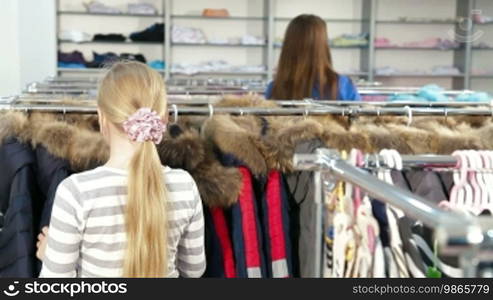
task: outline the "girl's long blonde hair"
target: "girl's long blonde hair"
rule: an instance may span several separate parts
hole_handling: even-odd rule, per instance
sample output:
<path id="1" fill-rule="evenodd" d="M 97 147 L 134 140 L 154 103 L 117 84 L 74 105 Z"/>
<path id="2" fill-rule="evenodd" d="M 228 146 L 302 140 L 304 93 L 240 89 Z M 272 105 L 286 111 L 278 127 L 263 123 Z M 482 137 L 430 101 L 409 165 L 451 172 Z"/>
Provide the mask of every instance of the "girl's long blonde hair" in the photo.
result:
<path id="1" fill-rule="evenodd" d="M 128 198 L 125 213 L 125 225 L 127 240 L 123 266 L 123 277 L 163 277 L 167 275 L 167 216 L 166 201 L 167 193 L 163 176 L 163 172 L 156 147 L 152 141 L 138 143 L 138 148 L 129 163 L 128 190 Z M 158 113 L 164 121 L 167 111 L 167 107 L 165 86 L 162 78 L 158 73 L 144 64 L 136 62 L 119 62 L 114 64 L 102 80 L 98 96 L 98 105 L 100 110 L 110 122 L 124 134 L 122 124 L 140 108 L 147 107 Z"/>

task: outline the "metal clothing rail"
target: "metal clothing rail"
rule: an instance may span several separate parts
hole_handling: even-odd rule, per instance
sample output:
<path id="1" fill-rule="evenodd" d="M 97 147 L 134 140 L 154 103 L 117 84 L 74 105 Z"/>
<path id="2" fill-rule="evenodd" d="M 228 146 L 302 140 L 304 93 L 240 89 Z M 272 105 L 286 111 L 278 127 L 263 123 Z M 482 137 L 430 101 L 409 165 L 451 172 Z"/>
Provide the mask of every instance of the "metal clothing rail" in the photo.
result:
<path id="1" fill-rule="evenodd" d="M 231 93 L 233 91 L 244 93 L 252 92 L 263 93 L 267 85 L 266 80 L 250 79 L 234 79 L 218 78 L 216 79 L 172 79 L 167 81 L 168 91 L 177 94 L 211 94 L 213 91 L 219 94 Z M 98 78 L 92 78 L 86 79 L 80 78 L 49 77 L 43 82 L 33 82 L 27 85 L 26 92 L 31 93 L 46 93 L 50 94 L 63 93 L 76 93 L 85 94 L 89 93 L 97 88 Z M 359 93 L 364 96 L 374 96 L 379 95 L 384 96 L 411 94 L 415 94 L 421 89 L 418 87 L 373 87 L 365 85 L 360 87 Z M 475 91 L 467 90 L 446 90 L 438 93 L 452 97 L 462 94 L 471 94 Z"/>
<path id="2" fill-rule="evenodd" d="M 350 117 L 367 116 L 407 116 L 411 124 L 413 116 L 456 116 L 460 115 L 479 116 L 493 116 L 493 107 L 464 108 L 402 107 L 359 107 L 325 106 L 285 107 L 273 108 L 251 107 L 216 107 L 211 103 L 206 106 L 181 106 L 186 104 L 179 101 L 168 101 L 169 109 L 170 113 L 189 115 L 207 115 L 220 114 L 243 115 L 282 116 L 302 115 L 306 117 L 310 116 L 339 115 Z M 74 113 L 96 113 L 96 102 L 87 102 L 87 105 L 79 105 L 59 103 L 32 103 L 13 100 L 0 101 L 0 110 L 35 111 L 53 112 Z M 191 101 L 189 105 L 198 104 Z"/>
<path id="3" fill-rule="evenodd" d="M 459 253 L 469 257 L 471 249 L 475 249 L 487 239 L 491 243 L 493 225 L 484 230 L 476 219 L 441 210 L 434 204 L 423 198 L 379 180 L 369 173 L 349 164 L 338 155 L 337 151 L 326 149 L 318 149 L 314 154 L 295 154 L 293 161 L 296 169 L 315 171 L 315 212 L 316 244 L 313 251 L 313 277 L 320 277 L 322 273 L 323 231 L 323 223 L 322 172 L 330 176 L 328 180 L 334 185 L 337 181 L 342 180 L 360 187 L 373 197 L 401 209 L 407 216 L 420 221 L 436 230 L 436 236 L 440 244 L 450 249 L 450 253 Z M 475 277 L 475 269 L 472 262 L 463 261 L 464 277 Z M 411 156 L 406 158 L 410 160 Z M 420 162 L 421 158 L 416 160 Z"/>
<path id="4" fill-rule="evenodd" d="M 445 155 L 401 155 L 402 163 L 403 167 L 412 168 L 453 168 L 457 166 L 458 162 L 457 158 L 453 156 Z M 372 167 L 381 166 L 387 166 L 387 165 L 383 157 L 377 154 L 378 155 L 369 155 L 365 158 L 365 162 L 368 166 Z"/>
<path id="5" fill-rule="evenodd" d="M 384 101 L 378 102 L 356 101 L 344 101 L 322 100 L 305 99 L 301 100 L 265 100 L 276 104 L 275 105 L 283 107 L 307 107 L 311 106 L 318 107 L 324 106 L 335 107 L 350 107 L 354 109 L 377 107 L 378 110 L 381 107 L 388 107 L 401 108 L 407 106 L 411 107 L 432 108 L 476 107 L 484 107 L 493 106 L 493 102 L 437 102 L 415 101 L 400 101 L 390 102 Z M 71 98 L 76 101 L 96 101 L 96 95 L 81 95 L 39 94 L 22 94 L 22 95 L 10 97 L 0 97 L 0 103 L 11 102 L 20 102 L 24 101 L 29 102 L 65 102 Z M 223 96 L 219 95 L 181 95 L 168 94 L 168 102 L 180 102 L 172 104 L 191 104 L 198 105 L 202 104 L 207 105 L 222 100 Z"/>

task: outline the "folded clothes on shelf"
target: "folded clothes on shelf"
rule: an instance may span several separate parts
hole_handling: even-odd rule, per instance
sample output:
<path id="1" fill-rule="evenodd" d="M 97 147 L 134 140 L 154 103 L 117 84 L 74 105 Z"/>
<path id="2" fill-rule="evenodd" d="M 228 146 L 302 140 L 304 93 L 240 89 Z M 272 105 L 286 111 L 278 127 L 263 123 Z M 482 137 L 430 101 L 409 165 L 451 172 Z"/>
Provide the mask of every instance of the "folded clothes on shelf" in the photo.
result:
<path id="1" fill-rule="evenodd" d="M 368 45 L 368 33 L 362 33 L 360 34 L 344 34 L 330 40 L 330 42 L 329 42 L 331 46 L 342 47 L 351 47 L 364 46 Z"/>
<path id="2" fill-rule="evenodd" d="M 463 93 L 457 96 L 455 100 L 455 101 L 462 102 L 489 102 L 493 100 L 492 96 L 485 92 L 474 92 L 474 93 L 467 94 L 469 93 Z"/>
<path id="3" fill-rule="evenodd" d="M 375 47 L 378 48 L 421 48 L 426 49 L 430 48 L 433 49 L 435 48 L 445 50 L 452 49 L 456 49 L 460 47 L 460 44 L 457 42 L 452 40 L 432 37 L 433 38 L 428 38 L 424 40 L 418 41 L 405 42 L 401 44 L 397 44 L 393 43 L 387 38 L 381 37 L 375 38 Z"/>
<path id="4" fill-rule="evenodd" d="M 86 66 L 89 68 L 103 68 L 115 62 L 120 60 L 120 57 L 116 54 L 112 52 L 108 52 L 100 54 L 94 51 L 93 52 L 93 61 L 87 63 Z"/>
<path id="5" fill-rule="evenodd" d="M 127 5 L 127 9 L 129 14 L 142 15 L 154 15 L 158 14 L 158 10 L 157 9 L 153 4 L 149 3 L 130 3 Z"/>
<path id="6" fill-rule="evenodd" d="M 165 68 L 165 62 L 162 60 L 154 60 L 148 63 L 148 65 L 152 68 L 158 70 L 164 70 Z"/>
<path id="7" fill-rule="evenodd" d="M 120 54 L 120 59 L 126 60 L 137 61 L 144 63 L 147 63 L 147 61 L 143 54 L 139 54 L 124 53 Z"/>
<path id="8" fill-rule="evenodd" d="M 431 70 L 431 74 L 436 75 L 460 75 L 461 73 L 461 72 L 457 67 L 442 65 L 436 65 L 438 66 L 433 66 Z"/>
<path id="9" fill-rule="evenodd" d="M 93 61 L 89 62 L 86 61 L 83 54 L 79 51 L 75 51 L 66 53 L 59 51 L 58 54 L 58 66 L 61 68 L 101 68 L 116 61 L 122 60 L 126 60 L 139 61 L 143 63 L 147 62 L 146 58 L 141 54 L 122 53 L 120 56 L 112 52 L 102 53 L 101 54 L 93 51 Z"/>
<path id="10" fill-rule="evenodd" d="M 264 45 L 266 44 L 266 40 L 264 37 L 260 37 L 251 35 L 249 35 L 248 34 L 241 37 L 241 44 L 246 45 Z"/>
<path id="11" fill-rule="evenodd" d="M 388 97 L 388 101 L 419 101 L 440 102 L 447 101 L 450 99 L 445 95 L 443 93 L 444 89 L 436 84 L 430 84 L 424 86 L 415 94 L 396 94 Z"/>
<path id="12" fill-rule="evenodd" d="M 478 42 L 473 44 L 473 48 L 486 49 L 492 49 L 493 47 L 493 45 L 486 42 Z"/>
<path id="13" fill-rule="evenodd" d="M 450 49 L 455 49 L 457 48 L 461 45 L 455 41 L 449 40 L 450 39 L 434 38 L 427 38 L 427 39 L 420 41 L 405 42 L 399 47 L 410 48 L 437 48 L 445 50 Z"/>
<path id="14" fill-rule="evenodd" d="M 65 52 L 58 51 L 57 59 L 59 63 L 69 64 L 86 65 L 87 62 L 84 57 L 83 53 L 79 51 Z"/>
<path id="15" fill-rule="evenodd" d="M 208 41 L 208 43 L 218 45 L 225 45 L 234 44 L 235 41 L 232 41 L 231 39 L 219 37 L 213 37 L 215 38 L 210 38 Z"/>
<path id="16" fill-rule="evenodd" d="M 229 17 L 230 15 L 228 10 L 226 9 L 215 9 L 207 8 L 203 10 L 202 15 L 202 16 L 207 17 Z"/>
<path id="17" fill-rule="evenodd" d="M 389 66 L 381 67 L 375 69 L 375 74 L 380 76 L 403 75 L 424 75 L 422 76 L 431 75 L 460 75 L 461 71 L 457 68 L 453 66 L 441 65 L 437 65 L 432 67 L 430 71 L 424 70 L 400 70 Z"/>
<path id="18" fill-rule="evenodd" d="M 493 68 L 473 68 L 471 72 L 472 75 L 492 75 L 493 77 Z"/>
<path id="19" fill-rule="evenodd" d="M 378 37 L 376 37 L 374 43 L 376 48 L 382 48 L 399 47 L 395 44 L 391 43 L 389 39 L 388 38 Z"/>
<path id="20" fill-rule="evenodd" d="M 386 67 L 379 67 L 375 69 L 375 74 L 378 75 L 385 76 L 392 75 L 398 73 L 398 70 L 394 68 L 389 66 L 384 66 Z"/>
<path id="21" fill-rule="evenodd" d="M 492 23 L 493 23 L 493 17 L 484 15 L 479 11 L 476 11 L 476 13 L 473 9 L 472 18 L 475 23 L 481 24 Z"/>
<path id="22" fill-rule="evenodd" d="M 112 41 L 121 42 L 126 41 L 127 38 L 124 35 L 115 33 L 111 33 L 107 34 L 95 34 L 93 38 L 93 41 Z"/>
<path id="23" fill-rule="evenodd" d="M 458 19 L 452 18 L 440 18 L 442 19 L 436 18 L 416 17 L 407 17 L 403 16 L 398 18 L 398 21 L 403 22 L 408 22 L 425 23 L 444 22 L 456 22 L 457 20 Z"/>
<path id="24" fill-rule="evenodd" d="M 177 73 L 191 75 L 199 73 L 219 72 L 252 73 L 263 72 L 266 70 L 265 66 L 234 66 L 225 61 L 221 60 L 213 60 L 211 61 L 206 61 L 198 64 L 176 63 L 171 66 L 171 73 Z"/>
<path id="25" fill-rule="evenodd" d="M 90 34 L 81 31 L 71 30 L 64 30 L 59 33 L 59 39 L 65 41 L 69 41 L 77 43 L 87 42 L 92 40 L 93 36 Z"/>
<path id="26" fill-rule="evenodd" d="M 156 23 L 142 31 L 131 33 L 129 37 L 132 41 L 158 42 L 164 42 L 164 23 Z"/>
<path id="27" fill-rule="evenodd" d="M 70 63 L 58 62 L 58 68 L 62 68 L 79 69 L 83 69 L 87 68 L 85 64 L 77 63 Z"/>
<path id="28" fill-rule="evenodd" d="M 83 4 L 88 12 L 93 13 L 116 14 L 121 14 L 122 12 L 120 9 L 113 7 L 108 6 L 98 1 L 91 1 L 88 3 L 83 3 Z"/>
<path id="29" fill-rule="evenodd" d="M 184 26 L 172 25 L 172 42 L 177 43 L 203 44 L 205 44 L 207 41 L 206 37 L 204 33 L 201 29 L 197 28 L 183 27 Z"/>

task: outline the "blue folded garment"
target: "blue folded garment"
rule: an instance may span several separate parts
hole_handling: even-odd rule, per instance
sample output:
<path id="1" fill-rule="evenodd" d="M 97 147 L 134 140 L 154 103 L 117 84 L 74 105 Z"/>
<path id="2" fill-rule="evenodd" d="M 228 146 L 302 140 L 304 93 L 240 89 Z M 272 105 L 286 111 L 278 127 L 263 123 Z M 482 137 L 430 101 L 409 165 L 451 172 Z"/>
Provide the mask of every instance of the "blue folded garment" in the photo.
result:
<path id="1" fill-rule="evenodd" d="M 84 69 L 87 67 L 84 64 L 80 63 L 70 63 L 58 62 L 58 67 L 61 68 L 65 68 L 80 69 Z"/>
<path id="2" fill-rule="evenodd" d="M 419 91 L 418 90 L 417 96 L 431 102 L 442 102 L 447 101 L 449 100 L 447 96 L 443 94 L 444 89 L 441 87 L 435 84 L 431 84 L 423 86 Z"/>
<path id="3" fill-rule="evenodd" d="M 154 60 L 147 64 L 151 67 L 151 68 L 159 70 L 164 70 L 165 68 L 165 62 L 161 60 Z"/>
<path id="4" fill-rule="evenodd" d="M 492 98 L 488 93 L 482 92 L 474 92 L 476 93 L 468 94 L 464 93 L 457 96 L 455 100 L 459 102 L 488 102 L 492 100 Z"/>
<path id="5" fill-rule="evenodd" d="M 413 94 L 397 94 L 390 96 L 388 99 L 388 101 L 425 101 L 425 99 L 420 98 Z"/>

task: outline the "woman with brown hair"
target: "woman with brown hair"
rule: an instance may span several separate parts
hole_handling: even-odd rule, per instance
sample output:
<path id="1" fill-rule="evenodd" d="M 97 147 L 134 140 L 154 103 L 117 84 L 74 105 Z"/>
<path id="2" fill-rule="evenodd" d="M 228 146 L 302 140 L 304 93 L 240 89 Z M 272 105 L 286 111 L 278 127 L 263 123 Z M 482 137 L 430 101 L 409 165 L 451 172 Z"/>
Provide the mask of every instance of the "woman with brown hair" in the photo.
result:
<path id="1" fill-rule="evenodd" d="M 288 26 L 285 36 L 276 76 L 274 81 L 270 83 L 265 93 L 266 99 L 283 100 L 299 100 L 307 98 L 322 100 L 360 100 L 360 96 L 350 78 L 339 74 L 333 69 L 326 24 L 319 16 L 302 14 L 293 19 Z"/>

